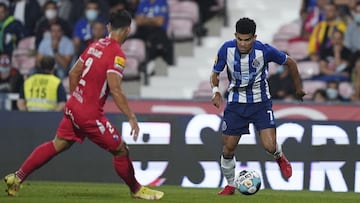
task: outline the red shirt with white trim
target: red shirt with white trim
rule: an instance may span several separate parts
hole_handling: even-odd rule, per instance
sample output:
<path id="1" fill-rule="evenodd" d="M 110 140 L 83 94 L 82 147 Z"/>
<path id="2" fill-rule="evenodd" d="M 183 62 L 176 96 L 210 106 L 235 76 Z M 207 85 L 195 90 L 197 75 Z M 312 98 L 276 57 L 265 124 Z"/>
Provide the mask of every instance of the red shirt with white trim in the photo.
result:
<path id="1" fill-rule="evenodd" d="M 78 84 L 67 103 L 68 108 L 75 110 L 83 115 L 88 119 L 92 118 L 96 118 L 103 115 L 103 107 L 110 91 L 107 84 L 107 73 L 111 72 L 117 74 L 122 77 L 125 66 L 126 57 L 120 45 L 117 41 L 110 38 L 103 38 L 96 42 L 89 45 L 79 58 L 83 63 L 83 72 Z"/>

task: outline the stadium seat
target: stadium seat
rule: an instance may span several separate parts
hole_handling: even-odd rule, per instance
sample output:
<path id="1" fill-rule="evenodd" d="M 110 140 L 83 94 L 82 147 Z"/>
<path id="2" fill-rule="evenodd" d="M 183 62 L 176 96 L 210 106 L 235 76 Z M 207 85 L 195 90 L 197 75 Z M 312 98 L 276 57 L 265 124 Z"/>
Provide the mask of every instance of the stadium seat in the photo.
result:
<path id="1" fill-rule="evenodd" d="M 340 82 L 339 85 L 339 94 L 342 98 L 346 99 L 350 99 L 351 97 L 354 93 L 354 88 L 350 82 Z"/>
<path id="2" fill-rule="evenodd" d="M 304 80 L 303 83 L 303 88 L 306 94 L 304 97 L 304 99 L 309 100 L 311 100 L 314 92 L 319 89 L 326 89 L 326 82 L 322 81 L 308 80 Z"/>
<path id="3" fill-rule="evenodd" d="M 143 71 L 145 74 L 147 61 L 146 58 L 146 49 L 145 42 L 140 39 L 131 38 L 126 40 L 124 44 L 123 43 L 122 48 L 125 53 L 127 58 L 126 63 L 126 67 L 124 71 L 124 80 L 136 80 L 140 79 L 140 73 Z"/>
<path id="4" fill-rule="evenodd" d="M 283 25 L 278 29 L 277 33 L 281 34 L 281 35 L 289 37 L 288 38 L 288 39 L 299 36 L 301 33 L 301 23 L 295 22 L 291 22 L 293 23 L 290 23 Z"/>
<path id="5" fill-rule="evenodd" d="M 27 37 L 20 40 L 17 47 L 13 52 L 12 57 L 12 65 L 13 67 L 18 69 L 20 73 L 26 77 L 27 76 L 32 72 L 35 67 L 36 61 L 35 36 L 30 36 L 32 37 Z"/>
<path id="6" fill-rule="evenodd" d="M 309 79 L 316 75 L 320 74 L 320 69 L 319 64 L 318 62 L 310 61 L 302 61 L 297 63 L 298 67 L 299 73 L 302 79 Z"/>
<path id="7" fill-rule="evenodd" d="M 167 32 L 168 36 L 175 41 L 187 41 L 192 40 L 196 37 L 195 34 L 195 30 L 199 23 L 199 12 L 198 3 L 191 1 L 184 1 L 170 0 L 169 2 L 168 0 L 170 18 L 169 20 L 169 24 Z"/>
<path id="8" fill-rule="evenodd" d="M 290 56 L 296 60 L 300 60 L 306 58 L 308 55 L 308 50 L 307 52 L 308 46 L 308 41 L 293 41 L 295 42 L 288 43 L 286 51 L 287 51 Z"/>

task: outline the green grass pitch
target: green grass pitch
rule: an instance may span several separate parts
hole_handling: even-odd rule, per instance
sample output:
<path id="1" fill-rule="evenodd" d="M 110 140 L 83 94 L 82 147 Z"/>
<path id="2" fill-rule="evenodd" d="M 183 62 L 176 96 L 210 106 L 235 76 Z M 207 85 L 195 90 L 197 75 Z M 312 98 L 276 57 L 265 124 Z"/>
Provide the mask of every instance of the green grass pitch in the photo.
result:
<path id="1" fill-rule="evenodd" d="M 48 182 L 29 181 L 24 183 L 17 197 L 8 197 L 5 192 L 5 183 L 1 184 L 0 203 L 115 203 L 150 202 L 145 200 L 134 199 L 130 197 L 128 188 L 124 184 L 106 183 Z M 157 202 L 168 203 L 233 203 L 237 202 L 246 203 L 337 203 L 341 202 L 348 203 L 360 203 L 360 194 L 352 192 L 345 193 L 325 192 L 293 191 L 288 191 L 260 190 L 257 194 L 250 196 L 241 195 L 238 191 L 236 195 L 228 196 L 217 196 L 216 194 L 220 188 L 185 188 L 178 186 L 163 186 L 155 188 L 165 192 L 164 198 Z"/>

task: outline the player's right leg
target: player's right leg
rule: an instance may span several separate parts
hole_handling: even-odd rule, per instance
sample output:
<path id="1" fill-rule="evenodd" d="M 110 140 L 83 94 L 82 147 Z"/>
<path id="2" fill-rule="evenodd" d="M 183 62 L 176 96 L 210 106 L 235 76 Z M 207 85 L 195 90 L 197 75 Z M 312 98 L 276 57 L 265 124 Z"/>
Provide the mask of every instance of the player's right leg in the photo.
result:
<path id="1" fill-rule="evenodd" d="M 103 117 L 95 121 L 94 122 L 94 127 L 90 129 L 89 127 L 87 130 L 87 135 L 88 139 L 95 143 L 100 147 L 106 150 L 111 152 L 113 155 L 113 163 L 115 170 L 118 175 L 126 184 L 129 187 L 132 197 L 141 199 L 150 200 L 157 200 L 162 198 L 164 194 L 163 192 L 145 187 L 139 184 L 135 176 L 135 172 L 133 166 L 132 161 L 129 156 L 129 152 L 125 142 L 123 141 L 121 136 L 117 129 L 109 122 L 107 118 Z"/>
<path id="2" fill-rule="evenodd" d="M 218 195 L 233 195 L 235 192 L 234 177 L 235 179 L 235 171 L 236 159 L 234 155 L 234 152 L 239 141 L 240 137 L 241 136 L 236 136 L 222 135 L 223 149 L 223 153 L 221 157 L 221 168 L 222 172 L 228 183 L 228 185 L 223 188 L 219 193 L 218 191 Z"/>

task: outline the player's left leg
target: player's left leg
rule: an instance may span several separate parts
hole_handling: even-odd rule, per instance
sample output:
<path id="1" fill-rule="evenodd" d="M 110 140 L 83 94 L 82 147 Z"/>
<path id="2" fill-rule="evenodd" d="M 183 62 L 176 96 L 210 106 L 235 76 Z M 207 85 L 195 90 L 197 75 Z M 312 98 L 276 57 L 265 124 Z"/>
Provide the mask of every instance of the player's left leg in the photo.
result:
<path id="1" fill-rule="evenodd" d="M 286 179 L 290 178 L 292 175 L 292 169 L 291 165 L 287 159 L 282 151 L 281 145 L 277 144 L 276 139 L 276 129 L 274 128 L 266 128 L 268 129 L 264 129 L 260 130 L 260 134 L 261 140 L 265 150 L 270 154 L 273 155 L 274 158 L 277 162 L 280 168 L 283 177 Z"/>
<path id="2" fill-rule="evenodd" d="M 272 104 L 271 100 L 263 102 L 254 104 L 254 109 L 258 109 L 252 118 L 255 127 L 260 133 L 261 140 L 264 148 L 268 153 L 272 155 L 279 165 L 282 174 L 285 179 L 291 178 L 292 173 L 292 169 L 290 164 L 283 153 L 280 145 L 277 144 L 276 135 L 276 129 L 275 120 L 272 108 Z"/>

